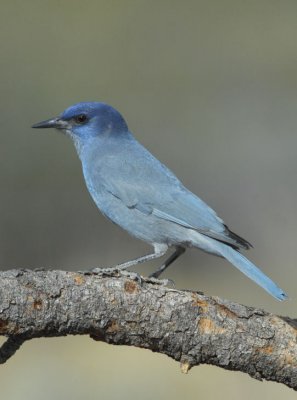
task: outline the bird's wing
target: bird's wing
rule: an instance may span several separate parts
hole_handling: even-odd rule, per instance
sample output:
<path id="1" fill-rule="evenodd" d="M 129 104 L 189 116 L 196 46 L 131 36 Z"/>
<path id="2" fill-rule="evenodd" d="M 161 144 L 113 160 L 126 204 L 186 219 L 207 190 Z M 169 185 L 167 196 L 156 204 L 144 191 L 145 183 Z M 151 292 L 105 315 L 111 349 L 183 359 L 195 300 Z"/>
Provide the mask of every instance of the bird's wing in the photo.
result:
<path id="1" fill-rule="evenodd" d="M 123 164 L 120 169 L 116 168 L 113 174 L 112 165 L 105 165 L 108 169 L 108 174 L 101 175 L 101 184 L 103 184 L 106 190 L 119 199 L 129 208 L 134 208 L 146 214 L 152 214 L 159 218 L 169 221 L 182 226 L 186 228 L 193 229 L 203 234 L 228 244 L 236 248 L 249 248 L 250 244 L 229 230 L 221 218 L 218 217 L 214 210 L 199 198 L 185 188 L 170 170 L 150 155 L 146 158 L 142 158 L 140 164 L 134 161 Z M 107 175 L 109 179 L 105 179 Z"/>

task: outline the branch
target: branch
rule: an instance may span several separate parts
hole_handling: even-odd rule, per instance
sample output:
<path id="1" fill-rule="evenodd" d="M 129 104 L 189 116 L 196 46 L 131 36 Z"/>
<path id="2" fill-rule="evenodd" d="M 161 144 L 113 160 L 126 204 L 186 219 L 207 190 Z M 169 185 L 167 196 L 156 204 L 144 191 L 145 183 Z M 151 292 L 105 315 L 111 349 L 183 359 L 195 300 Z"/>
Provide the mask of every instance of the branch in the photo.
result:
<path id="1" fill-rule="evenodd" d="M 89 334 L 93 339 L 119 345 L 124 344 L 148 349 L 165 354 L 181 363 L 182 372 L 186 372 L 193 366 L 205 363 L 215 365 L 225 369 L 242 371 L 257 379 L 265 379 L 283 383 L 289 387 L 297 390 L 297 362 L 296 321 L 270 314 L 262 310 L 245 306 L 215 297 L 208 297 L 200 293 L 176 290 L 140 277 L 132 273 L 119 273 L 115 276 L 61 271 L 25 270 L 11 270 L 0 273 L 0 334 L 9 338 L 0 350 L 0 363 L 4 363 L 27 340 L 38 337 L 46 337 Z"/>

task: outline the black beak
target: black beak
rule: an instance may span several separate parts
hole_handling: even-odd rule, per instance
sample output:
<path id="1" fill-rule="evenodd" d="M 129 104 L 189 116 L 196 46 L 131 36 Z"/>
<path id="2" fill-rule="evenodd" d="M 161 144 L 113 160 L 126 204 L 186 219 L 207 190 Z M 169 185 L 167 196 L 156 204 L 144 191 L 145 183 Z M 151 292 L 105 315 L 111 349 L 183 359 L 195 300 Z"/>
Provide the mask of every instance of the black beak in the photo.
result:
<path id="1" fill-rule="evenodd" d="M 64 129 L 68 126 L 67 122 L 62 120 L 57 117 L 58 118 L 54 118 L 43 121 L 32 125 L 32 128 L 49 128 Z"/>

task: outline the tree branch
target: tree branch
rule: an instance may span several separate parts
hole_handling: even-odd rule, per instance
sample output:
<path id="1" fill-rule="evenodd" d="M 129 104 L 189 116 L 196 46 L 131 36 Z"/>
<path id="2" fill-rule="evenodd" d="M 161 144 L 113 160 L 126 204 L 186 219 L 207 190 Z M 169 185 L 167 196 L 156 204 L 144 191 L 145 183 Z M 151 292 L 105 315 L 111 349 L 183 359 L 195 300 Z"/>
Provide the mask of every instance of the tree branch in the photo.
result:
<path id="1" fill-rule="evenodd" d="M 296 321 L 270 314 L 262 310 L 248 307 L 215 297 L 209 297 L 197 292 L 176 290 L 140 277 L 133 273 L 118 273 L 117 276 L 97 275 L 76 272 L 52 271 L 11 270 L 0 273 L 0 334 L 9 337 L 0 350 L 0 363 L 5 363 L 26 340 L 38 337 L 46 337 L 89 334 L 93 339 L 119 345 L 124 344 L 148 349 L 165 354 L 181 363 L 182 372 L 186 372 L 193 366 L 204 363 L 218 366 L 225 369 L 242 371 L 257 379 L 265 379 L 283 383 L 293 389 L 297 390 L 297 362 Z"/>

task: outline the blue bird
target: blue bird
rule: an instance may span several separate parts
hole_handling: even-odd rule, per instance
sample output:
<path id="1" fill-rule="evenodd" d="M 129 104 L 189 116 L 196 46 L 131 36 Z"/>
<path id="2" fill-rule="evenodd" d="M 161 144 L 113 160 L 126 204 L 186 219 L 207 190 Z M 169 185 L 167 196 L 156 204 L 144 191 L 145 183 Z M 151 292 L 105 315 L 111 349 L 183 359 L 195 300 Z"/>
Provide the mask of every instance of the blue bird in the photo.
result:
<path id="1" fill-rule="evenodd" d="M 230 230 L 212 208 L 187 189 L 169 169 L 161 163 L 133 137 L 124 119 L 118 111 L 105 103 L 93 102 L 82 102 L 68 108 L 57 117 L 35 124 L 32 128 L 55 128 L 66 133 L 73 141 L 82 164 L 83 173 L 87 187 L 96 205 L 105 216 L 135 237 L 153 245 L 154 253 L 117 265 L 115 269 L 125 269 L 134 265 L 158 258 L 164 255 L 171 246 L 175 250 L 170 256 L 152 276 L 156 278 L 189 247 L 195 247 L 226 259 L 246 275 L 278 300 L 284 300 L 288 297 L 278 286 L 257 267 L 240 253 L 240 249 L 249 249 L 251 244 Z"/>

